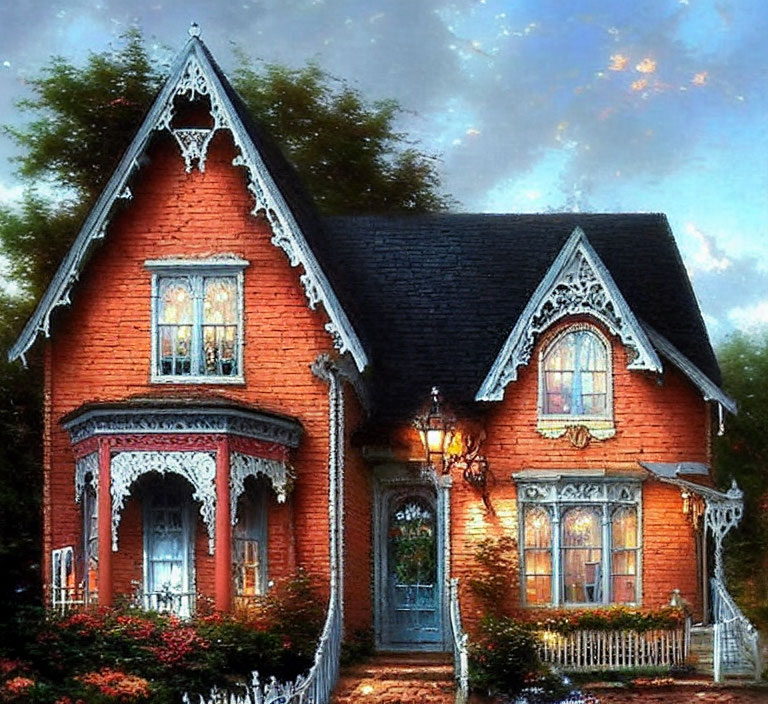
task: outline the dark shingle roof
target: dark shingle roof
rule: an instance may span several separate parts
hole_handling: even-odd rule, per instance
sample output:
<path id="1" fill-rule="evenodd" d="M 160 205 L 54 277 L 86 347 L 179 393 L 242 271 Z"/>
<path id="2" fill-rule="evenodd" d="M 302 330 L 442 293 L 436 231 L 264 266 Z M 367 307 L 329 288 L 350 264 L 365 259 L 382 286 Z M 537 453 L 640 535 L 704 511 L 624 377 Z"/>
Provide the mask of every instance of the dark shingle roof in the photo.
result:
<path id="1" fill-rule="evenodd" d="M 427 397 L 431 385 L 438 385 L 448 401 L 457 406 L 469 406 L 521 312 L 574 228 L 581 226 L 636 316 L 666 337 L 716 384 L 721 376 L 693 292 L 664 214 L 604 214 L 500 215 L 446 214 L 390 217 L 344 217 L 324 218 L 324 235 L 312 243 L 343 272 L 332 281 L 372 360 L 372 388 L 376 416 L 385 419 L 409 417 Z"/>

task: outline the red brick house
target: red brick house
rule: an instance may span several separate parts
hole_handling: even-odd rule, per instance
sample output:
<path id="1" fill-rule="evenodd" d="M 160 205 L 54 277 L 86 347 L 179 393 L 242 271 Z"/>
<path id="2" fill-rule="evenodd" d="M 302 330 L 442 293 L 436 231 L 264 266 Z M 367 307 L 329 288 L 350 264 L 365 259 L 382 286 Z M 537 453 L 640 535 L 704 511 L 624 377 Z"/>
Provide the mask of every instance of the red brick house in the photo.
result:
<path id="1" fill-rule="evenodd" d="M 655 608 L 667 604 L 676 588 L 700 619 L 710 611 L 708 534 L 715 535 L 715 577 L 722 578 L 720 540 L 741 515 L 738 491 L 723 495 L 711 488 L 711 428 L 735 404 L 719 389 L 719 372 L 692 289 L 664 215 L 457 215 L 319 218 L 287 162 L 255 124 L 201 40 L 193 35 L 10 355 L 21 358 L 40 336 L 45 342 L 44 571 L 48 597 L 55 607 L 72 601 L 111 604 L 118 596 L 133 595 L 146 606 L 190 614 L 201 597 L 225 611 L 303 565 L 322 578 L 347 632 L 368 627 L 381 649 L 452 649 L 449 582 L 471 572 L 473 547 L 482 537 L 508 535 L 519 543 L 521 604 L 531 608 L 625 604 Z M 436 422 L 452 416 L 447 438 L 425 470 L 425 452 L 413 420 Z"/>

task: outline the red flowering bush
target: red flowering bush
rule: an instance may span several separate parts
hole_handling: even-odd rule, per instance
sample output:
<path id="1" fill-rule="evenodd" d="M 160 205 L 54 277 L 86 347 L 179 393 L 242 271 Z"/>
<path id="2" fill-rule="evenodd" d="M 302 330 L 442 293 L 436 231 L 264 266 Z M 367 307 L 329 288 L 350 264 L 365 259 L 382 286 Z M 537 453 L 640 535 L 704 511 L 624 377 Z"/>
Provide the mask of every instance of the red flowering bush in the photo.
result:
<path id="1" fill-rule="evenodd" d="M 99 698 L 111 703 L 111 702 L 125 704 L 146 701 L 150 694 L 150 686 L 147 679 L 108 668 L 104 668 L 98 672 L 91 672 L 75 677 L 77 681 L 82 683 L 90 692 L 89 702 L 97 704 Z"/>
<path id="2" fill-rule="evenodd" d="M 160 663 L 171 666 L 182 664 L 192 654 L 209 648 L 209 643 L 203 638 L 199 636 L 194 627 L 178 627 L 160 632 L 159 636 L 160 644 L 156 646 L 149 646 L 148 650 L 153 653 Z"/>
<path id="3" fill-rule="evenodd" d="M 0 695 L 0 701 L 7 702 L 25 701 L 29 690 L 35 686 L 35 679 L 21 675 L 17 675 L 12 678 L 7 680 L 3 685 Z"/>
<path id="4" fill-rule="evenodd" d="M 274 676 L 279 681 L 293 680 L 311 665 L 325 609 L 317 598 L 308 575 L 302 573 L 275 588 L 243 619 L 229 614 L 207 613 L 199 618 L 183 620 L 176 616 L 130 608 L 103 609 L 60 615 L 49 614 L 28 619 L 17 637 L 0 642 L 0 704 L 137 704 L 150 701 L 154 704 L 179 704 L 184 693 L 206 697 L 214 686 L 223 691 L 241 691 L 242 682 L 249 681 L 255 669 L 263 682 Z"/>

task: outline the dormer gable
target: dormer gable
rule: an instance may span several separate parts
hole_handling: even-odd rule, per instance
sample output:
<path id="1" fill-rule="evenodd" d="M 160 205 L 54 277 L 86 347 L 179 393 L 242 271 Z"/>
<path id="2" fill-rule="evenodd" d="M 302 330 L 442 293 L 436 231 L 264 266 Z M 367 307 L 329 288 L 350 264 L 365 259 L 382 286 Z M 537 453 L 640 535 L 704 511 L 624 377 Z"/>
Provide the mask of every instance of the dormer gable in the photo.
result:
<path id="1" fill-rule="evenodd" d="M 109 225 L 119 201 L 132 198 L 131 182 L 141 168 L 142 158 L 152 138 L 159 132 L 168 131 L 176 141 L 187 172 L 196 168 L 204 172 L 208 148 L 217 131 L 230 131 L 237 153 L 232 165 L 245 168 L 248 189 L 253 197 L 252 215 L 263 215 L 271 225 L 272 244 L 283 250 L 292 267 L 301 266 L 303 270 L 300 279 L 310 308 L 314 310 L 320 303 L 330 319 L 325 327 L 338 351 L 349 353 L 360 371 L 367 366 L 368 360 L 360 340 L 316 256 L 311 245 L 312 218 L 303 215 L 312 208 L 285 184 L 285 173 L 292 169 L 280 154 L 270 145 L 249 118 L 239 98 L 199 36 L 199 31 L 193 24 L 189 40 L 174 61 L 170 74 L 121 160 L 87 217 L 73 244 L 15 344 L 8 353 L 9 360 L 23 358 L 40 333 L 50 336 L 50 318 L 56 307 L 71 304 L 71 291 L 78 280 L 92 248 L 109 233 Z M 190 101 L 207 101 L 210 116 L 201 125 L 179 126 L 175 124 L 176 104 L 180 98 Z"/>
<path id="2" fill-rule="evenodd" d="M 576 227 L 539 284 L 513 328 L 476 395 L 476 401 L 502 401 L 507 384 L 516 380 L 518 367 L 529 364 L 538 336 L 555 323 L 567 316 L 590 316 L 598 320 L 613 334 L 619 337 L 629 352 L 627 369 L 662 372 L 662 364 L 647 335 L 624 298 L 609 271 L 591 245 L 582 229 Z"/>

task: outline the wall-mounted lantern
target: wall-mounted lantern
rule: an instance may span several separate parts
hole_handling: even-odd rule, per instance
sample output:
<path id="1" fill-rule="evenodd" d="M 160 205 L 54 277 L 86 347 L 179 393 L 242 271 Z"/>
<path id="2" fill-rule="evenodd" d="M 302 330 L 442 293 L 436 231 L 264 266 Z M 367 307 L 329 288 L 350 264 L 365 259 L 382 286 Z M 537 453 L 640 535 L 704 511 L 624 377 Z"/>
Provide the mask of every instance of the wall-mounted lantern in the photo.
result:
<path id="1" fill-rule="evenodd" d="M 419 432 L 424 451 L 427 466 L 439 473 L 446 473 L 448 468 L 446 462 L 446 452 L 451 442 L 453 436 L 455 425 L 454 417 L 444 412 L 440 404 L 439 391 L 437 387 L 433 387 L 431 391 L 431 398 L 428 410 L 424 413 L 417 415 L 413 422 L 414 426 Z"/>

